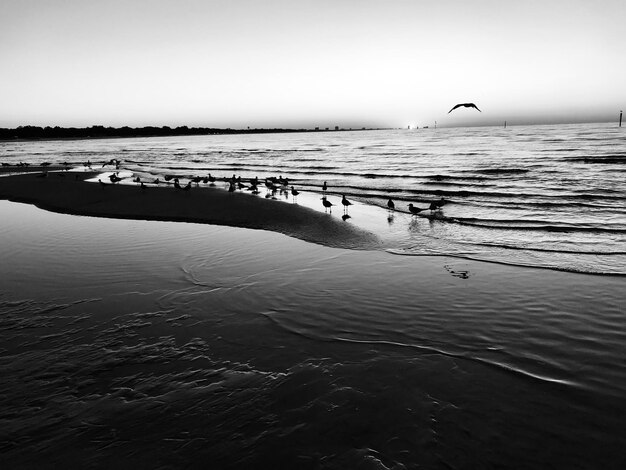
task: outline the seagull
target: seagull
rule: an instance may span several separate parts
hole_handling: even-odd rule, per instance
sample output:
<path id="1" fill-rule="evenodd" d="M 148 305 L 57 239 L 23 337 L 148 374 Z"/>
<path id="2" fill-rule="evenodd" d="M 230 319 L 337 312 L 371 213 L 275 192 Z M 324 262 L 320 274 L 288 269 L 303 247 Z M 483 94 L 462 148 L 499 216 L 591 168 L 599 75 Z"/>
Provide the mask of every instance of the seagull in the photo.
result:
<path id="1" fill-rule="evenodd" d="M 331 213 L 332 213 L 332 206 L 335 206 L 331 202 L 327 200 L 326 196 L 324 196 L 320 199 L 322 199 L 322 202 L 325 208 L 325 213 L 329 208 Z"/>
<path id="2" fill-rule="evenodd" d="M 327 190 L 327 183 L 325 180 L 322 187 L 322 191 L 325 193 Z"/>
<path id="3" fill-rule="evenodd" d="M 344 213 L 347 213 L 348 211 L 348 207 L 353 204 L 352 203 L 346 199 L 345 195 L 342 195 L 342 200 L 341 202 L 344 207 Z"/>
<path id="4" fill-rule="evenodd" d="M 431 212 L 435 211 L 439 209 L 437 202 L 431 202 L 429 209 Z"/>
<path id="5" fill-rule="evenodd" d="M 416 215 L 420 213 L 420 212 L 424 210 L 423 208 L 419 208 L 412 205 L 414 204 L 410 203 L 408 206 L 409 210 L 410 211 L 412 215 Z"/>
<path id="6" fill-rule="evenodd" d="M 390 197 L 387 203 L 387 206 L 389 210 L 395 210 L 395 205 L 391 198 Z"/>
<path id="7" fill-rule="evenodd" d="M 299 193 L 298 189 L 297 191 L 292 185 L 291 187 L 291 193 L 293 197 L 293 201 L 296 202 L 296 199 Z"/>
<path id="8" fill-rule="evenodd" d="M 454 110 L 460 107 L 473 108 L 474 108 L 480 112 L 483 112 L 473 103 L 459 103 L 461 104 L 456 104 L 448 113 L 448 114 Z"/>
<path id="9" fill-rule="evenodd" d="M 438 201 L 437 200 L 436 204 L 438 208 L 442 208 L 446 203 L 445 199 L 443 197 Z"/>

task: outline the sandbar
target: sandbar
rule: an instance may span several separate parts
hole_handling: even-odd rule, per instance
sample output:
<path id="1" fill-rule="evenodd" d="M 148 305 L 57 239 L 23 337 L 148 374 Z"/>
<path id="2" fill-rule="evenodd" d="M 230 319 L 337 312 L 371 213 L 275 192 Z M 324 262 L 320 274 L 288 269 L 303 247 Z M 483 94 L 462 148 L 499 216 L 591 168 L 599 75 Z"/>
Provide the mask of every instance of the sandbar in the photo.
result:
<path id="1" fill-rule="evenodd" d="M 108 184 L 104 185 L 86 181 L 98 176 L 99 172 L 51 171 L 38 167 L 31 167 L 19 173 L 3 168 L 4 176 L 0 177 L 0 199 L 33 204 L 45 210 L 69 214 L 100 217 L 199 223 L 275 231 L 292 237 L 333 247 L 360 249 L 375 249 L 380 246 L 380 241 L 376 235 L 330 215 L 297 204 L 236 192 L 232 193 L 220 187 L 193 187 L 187 191 L 164 185 Z"/>

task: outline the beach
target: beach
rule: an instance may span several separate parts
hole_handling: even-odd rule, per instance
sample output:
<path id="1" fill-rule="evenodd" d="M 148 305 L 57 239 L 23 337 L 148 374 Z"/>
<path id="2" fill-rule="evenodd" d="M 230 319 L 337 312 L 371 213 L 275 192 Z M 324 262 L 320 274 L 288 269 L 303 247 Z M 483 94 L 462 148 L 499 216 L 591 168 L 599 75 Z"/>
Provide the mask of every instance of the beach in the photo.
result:
<path id="1" fill-rule="evenodd" d="M 108 180 L 99 184 L 90 183 L 85 180 L 96 178 L 99 173 L 93 171 L 67 172 L 59 168 L 49 171 L 42 167 L 32 167 L 25 173 L 0 180 L 0 197 L 16 201 L 28 202 L 49 210 L 80 215 L 203 223 L 214 223 L 238 227 L 272 230 L 310 241 L 315 240 L 332 246 L 363 247 L 375 246 L 378 242 L 375 236 L 302 206 L 282 204 L 273 201 L 238 193 L 231 193 L 215 187 L 193 187 L 189 190 L 174 190 L 173 186 L 111 184 Z M 4 172 L 12 171 L 9 167 Z"/>
<path id="2" fill-rule="evenodd" d="M 230 194 L 223 188 L 192 188 L 188 193 L 171 187 L 105 186 L 83 181 L 94 173 L 39 176 L 35 173 L 0 177 L 1 250 L 3 287 L 0 302 L 2 367 L 0 452 L 3 464 L 11 468 L 78 466 L 96 468 L 429 468 L 624 468 L 626 436 L 623 430 L 625 371 L 623 300 L 623 278 L 519 267 L 448 256 L 400 256 L 384 249 L 378 236 L 331 214 L 248 194 Z"/>

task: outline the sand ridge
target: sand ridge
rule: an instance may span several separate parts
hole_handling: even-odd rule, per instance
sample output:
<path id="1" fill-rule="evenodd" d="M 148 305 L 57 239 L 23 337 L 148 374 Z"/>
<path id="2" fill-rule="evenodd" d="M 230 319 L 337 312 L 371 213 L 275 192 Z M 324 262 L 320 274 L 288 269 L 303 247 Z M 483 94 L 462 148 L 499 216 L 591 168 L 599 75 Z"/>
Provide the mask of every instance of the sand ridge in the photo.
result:
<path id="1" fill-rule="evenodd" d="M 0 177 L 0 198 L 18 202 L 30 203 L 47 210 L 71 214 L 102 217 L 204 223 L 275 231 L 304 240 L 329 246 L 347 248 L 374 249 L 380 246 L 380 240 L 373 234 L 335 217 L 295 204 L 242 193 L 232 193 L 217 187 L 193 187 L 187 191 L 167 186 L 120 184 L 102 184 L 85 181 L 98 176 L 98 172 L 49 171 L 44 178 L 40 167 L 30 167 L 26 172 Z"/>

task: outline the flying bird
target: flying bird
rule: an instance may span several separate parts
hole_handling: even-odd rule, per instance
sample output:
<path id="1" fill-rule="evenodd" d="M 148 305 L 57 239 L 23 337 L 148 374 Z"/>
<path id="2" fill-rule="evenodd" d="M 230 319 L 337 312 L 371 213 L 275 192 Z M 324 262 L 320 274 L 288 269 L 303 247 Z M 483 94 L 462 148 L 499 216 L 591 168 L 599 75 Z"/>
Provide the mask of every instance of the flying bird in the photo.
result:
<path id="1" fill-rule="evenodd" d="M 459 103 L 461 104 L 456 104 L 448 113 L 448 114 L 454 110 L 460 107 L 473 108 L 474 108 L 480 112 L 483 112 L 473 103 Z"/>

